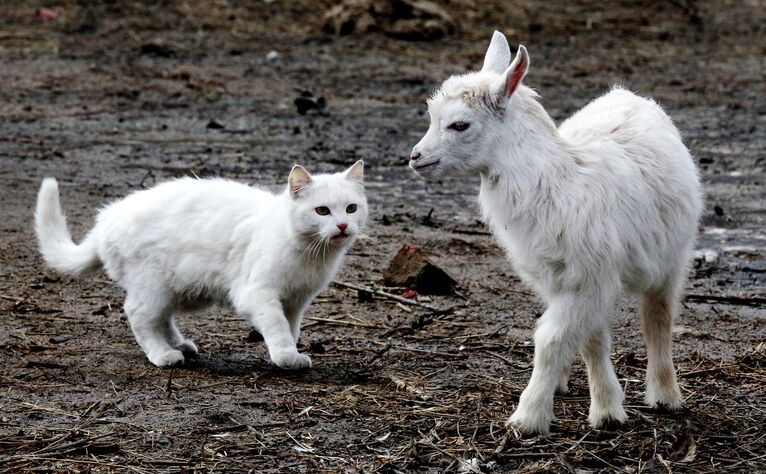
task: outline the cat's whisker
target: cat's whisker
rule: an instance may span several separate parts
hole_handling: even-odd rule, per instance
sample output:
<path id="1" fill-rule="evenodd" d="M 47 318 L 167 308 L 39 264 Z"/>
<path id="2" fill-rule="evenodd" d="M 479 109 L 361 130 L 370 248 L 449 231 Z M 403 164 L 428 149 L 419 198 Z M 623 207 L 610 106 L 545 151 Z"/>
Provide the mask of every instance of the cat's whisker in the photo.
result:
<path id="1" fill-rule="evenodd" d="M 320 232 L 315 232 L 307 236 L 309 237 L 314 237 L 308 245 L 304 249 L 301 255 L 306 257 L 310 260 L 314 260 L 313 254 L 320 244 L 321 242 L 322 236 Z"/>
<path id="2" fill-rule="evenodd" d="M 324 245 L 322 249 L 322 262 L 325 267 L 326 265 L 326 253 L 329 243 L 329 238 L 325 237 L 323 241 Z"/>
<path id="3" fill-rule="evenodd" d="M 321 235 L 320 237 L 319 235 L 313 239 L 309 247 L 308 258 L 308 259 L 313 260 L 315 259 L 315 252 L 317 252 L 320 244 Z"/>

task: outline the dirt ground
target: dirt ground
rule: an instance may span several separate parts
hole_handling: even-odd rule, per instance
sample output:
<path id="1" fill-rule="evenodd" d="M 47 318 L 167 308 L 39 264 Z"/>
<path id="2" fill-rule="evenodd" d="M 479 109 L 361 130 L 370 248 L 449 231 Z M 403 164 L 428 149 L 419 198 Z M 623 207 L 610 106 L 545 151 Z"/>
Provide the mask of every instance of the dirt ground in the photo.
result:
<path id="1" fill-rule="evenodd" d="M 612 2 L 488 2 L 457 0 L 441 3 L 456 20 L 457 33 L 436 41 L 406 41 L 375 32 L 339 38 L 322 32 L 322 16 L 332 2 L 291 1 L 81 2 L 53 0 L 49 2 L 5 2 L 0 5 L 0 448 L 0 471 L 180 472 L 184 471 L 285 472 L 765 472 L 766 464 L 766 24 L 763 1 Z M 625 300 L 614 318 L 614 361 L 625 392 L 629 422 L 618 428 L 595 431 L 587 426 L 588 390 L 582 362 L 575 364 L 569 394 L 556 396 L 554 429 L 548 437 L 519 437 L 503 428 L 532 370 L 531 330 L 543 307 L 519 281 L 477 216 L 478 179 L 424 183 L 410 173 L 405 159 L 428 125 L 424 99 L 448 75 L 478 68 L 494 28 L 529 47 L 533 64 L 525 82 L 539 91 L 548 110 L 558 122 L 616 83 L 657 99 L 673 117 L 702 170 L 707 197 L 698 246 L 707 257 L 696 261 L 673 339 L 685 406 L 677 413 L 659 413 L 642 406 L 645 357 L 633 301 Z M 122 316 L 123 293 L 101 274 L 73 281 L 43 268 L 30 223 L 36 191 L 43 176 L 57 176 L 72 232 L 78 239 L 91 226 L 97 207 L 134 190 L 178 175 L 219 176 L 280 188 L 295 161 L 313 170 L 336 170 L 361 158 L 367 163 L 370 222 L 366 237 L 355 246 L 338 280 L 381 287 L 382 271 L 405 242 L 424 249 L 460 283 L 460 295 L 430 298 L 438 312 L 379 298 L 363 303 L 355 291 L 333 284 L 308 310 L 301 346 L 314 360 L 314 369 L 293 374 L 269 366 L 264 345 L 250 338 L 247 324 L 222 308 L 180 318 L 180 326 L 201 348 L 201 356 L 181 368 L 163 371 L 148 364 Z M 328 102 L 326 114 L 299 115 L 293 102 L 298 88 L 310 90 Z M 58 18 L 46 20 L 34 15 L 39 6 L 53 10 Z"/>

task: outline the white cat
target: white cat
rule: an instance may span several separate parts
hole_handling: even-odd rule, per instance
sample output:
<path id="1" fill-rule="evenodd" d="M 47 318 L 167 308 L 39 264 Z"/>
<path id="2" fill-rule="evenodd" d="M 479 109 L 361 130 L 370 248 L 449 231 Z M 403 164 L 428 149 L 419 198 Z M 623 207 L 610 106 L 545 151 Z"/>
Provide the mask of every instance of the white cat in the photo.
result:
<path id="1" fill-rule="evenodd" d="M 133 194 L 108 206 L 99 213 L 94 227 L 79 245 L 72 242 L 60 204 L 57 181 L 51 177 L 42 181 L 34 220 L 42 254 L 49 266 L 64 274 L 78 275 L 102 266 L 110 277 L 126 291 L 125 311 L 137 341 L 153 364 L 161 367 L 184 363 L 184 353 L 197 354 L 197 345 L 182 336 L 174 322 L 174 312 L 199 308 L 215 303 L 227 303 L 240 315 L 249 319 L 263 337 L 273 363 L 280 367 L 295 369 L 311 367 L 311 359 L 296 350 L 303 313 L 317 293 L 327 286 L 337 272 L 343 257 L 365 224 L 368 210 L 363 187 L 363 162 L 359 161 L 343 173 L 311 175 L 302 167 L 295 165 L 289 176 L 287 190 L 278 194 L 223 179 L 178 179 Z"/>

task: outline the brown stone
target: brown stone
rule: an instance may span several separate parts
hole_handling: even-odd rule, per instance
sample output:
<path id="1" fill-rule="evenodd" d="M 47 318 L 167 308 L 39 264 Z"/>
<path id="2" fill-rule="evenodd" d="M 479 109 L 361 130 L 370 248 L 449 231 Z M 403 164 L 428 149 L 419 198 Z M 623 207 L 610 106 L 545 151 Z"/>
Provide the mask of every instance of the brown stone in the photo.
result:
<path id="1" fill-rule="evenodd" d="M 396 254 L 384 272 L 384 281 L 387 285 L 408 287 L 424 294 L 450 294 L 454 292 L 457 283 L 450 275 L 430 261 L 424 252 L 409 245 L 405 245 Z"/>

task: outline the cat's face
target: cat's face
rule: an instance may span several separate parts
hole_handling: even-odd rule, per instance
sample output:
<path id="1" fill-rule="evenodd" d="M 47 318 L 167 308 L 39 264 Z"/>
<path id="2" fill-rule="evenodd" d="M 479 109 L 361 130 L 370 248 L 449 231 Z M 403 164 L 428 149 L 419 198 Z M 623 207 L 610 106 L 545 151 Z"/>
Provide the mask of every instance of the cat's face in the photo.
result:
<path id="1" fill-rule="evenodd" d="M 289 178 L 289 191 L 291 198 L 291 218 L 294 230 L 306 241 L 307 245 L 321 248 L 325 246 L 335 249 L 345 248 L 352 243 L 366 223 L 368 208 L 363 186 L 363 162 L 360 160 L 346 171 L 333 174 L 310 175 L 304 168 L 297 166 L 293 168 Z"/>

